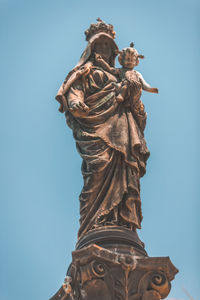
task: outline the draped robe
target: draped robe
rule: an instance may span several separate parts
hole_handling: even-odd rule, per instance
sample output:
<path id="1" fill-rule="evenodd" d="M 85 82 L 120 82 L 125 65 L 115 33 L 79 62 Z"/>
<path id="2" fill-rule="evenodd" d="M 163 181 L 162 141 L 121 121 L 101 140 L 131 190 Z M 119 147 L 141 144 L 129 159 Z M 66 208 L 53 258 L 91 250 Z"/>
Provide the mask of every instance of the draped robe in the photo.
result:
<path id="1" fill-rule="evenodd" d="M 130 98 L 121 103 L 116 103 L 116 90 L 114 82 L 118 80 L 115 76 L 98 67 L 93 66 L 86 78 L 82 77 L 76 80 L 65 95 L 69 106 L 71 102 L 82 101 L 89 107 L 89 113 L 77 118 L 69 109 L 66 113 L 67 124 L 72 129 L 78 151 L 83 160 L 82 165 L 82 171 L 84 183 L 80 196 L 80 222 L 79 237 L 83 235 L 90 230 L 99 226 L 110 225 L 118 225 L 127 227 L 132 229 L 141 227 L 142 218 L 140 192 L 140 177 L 144 175 L 146 170 L 146 162 L 149 156 L 149 152 L 144 139 L 143 130 L 139 124 L 139 117 L 134 114 Z"/>

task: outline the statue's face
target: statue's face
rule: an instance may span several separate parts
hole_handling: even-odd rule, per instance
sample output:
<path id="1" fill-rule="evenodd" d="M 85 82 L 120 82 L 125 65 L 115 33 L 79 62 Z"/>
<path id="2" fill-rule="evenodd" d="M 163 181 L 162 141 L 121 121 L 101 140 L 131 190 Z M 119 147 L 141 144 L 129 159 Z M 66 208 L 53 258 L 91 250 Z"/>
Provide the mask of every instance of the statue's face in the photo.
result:
<path id="1" fill-rule="evenodd" d="M 139 64 L 139 62 L 138 55 L 135 55 L 135 53 L 131 51 L 127 51 L 124 56 L 122 62 L 123 67 L 130 69 L 132 69 Z"/>
<path id="2" fill-rule="evenodd" d="M 110 58 L 112 53 L 112 48 L 110 40 L 106 37 L 102 36 L 104 37 L 99 38 L 98 42 L 97 40 L 94 47 L 94 51 L 102 57 L 105 61 L 109 63 Z"/>

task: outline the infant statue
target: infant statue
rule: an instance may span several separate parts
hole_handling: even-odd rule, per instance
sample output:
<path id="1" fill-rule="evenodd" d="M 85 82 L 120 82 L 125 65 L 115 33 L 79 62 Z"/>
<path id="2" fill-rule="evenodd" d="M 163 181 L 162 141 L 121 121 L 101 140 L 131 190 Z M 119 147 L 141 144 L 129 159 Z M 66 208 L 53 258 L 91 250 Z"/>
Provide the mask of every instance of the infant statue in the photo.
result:
<path id="1" fill-rule="evenodd" d="M 133 43 L 131 42 L 130 47 L 122 49 L 122 51 L 117 51 L 118 55 L 118 60 L 122 68 L 114 68 L 109 65 L 100 55 L 96 54 L 95 55 L 96 64 L 101 67 L 108 72 L 114 75 L 118 76 L 120 82 L 116 85 L 118 94 L 116 98 L 117 102 L 122 102 L 126 100 L 129 96 L 133 101 L 132 105 L 134 105 L 134 110 L 137 110 L 139 114 L 144 114 L 144 106 L 141 101 L 140 98 L 143 89 L 144 90 L 153 93 L 158 93 L 158 88 L 153 88 L 146 82 L 140 72 L 133 70 L 139 63 L 139 58 L 143 59 L 145 57 L 139 54 L 135 48 Z"/>

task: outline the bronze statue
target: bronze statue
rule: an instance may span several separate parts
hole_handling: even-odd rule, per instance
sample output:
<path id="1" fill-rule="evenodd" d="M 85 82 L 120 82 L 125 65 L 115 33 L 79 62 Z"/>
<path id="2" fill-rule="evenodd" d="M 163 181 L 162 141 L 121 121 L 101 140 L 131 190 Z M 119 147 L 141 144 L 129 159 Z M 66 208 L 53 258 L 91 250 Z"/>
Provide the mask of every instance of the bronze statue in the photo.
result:
<path id="1" fill-rule="evenodd" d="M 130 47 L 119 50 L 114 40 L 115 36 L 114 27 L 97 18 L 97 24 L 92 24 L 85 33 L 88 44 L 77 65 L 67 76 L 60 88 L 56 97 L 60 105 L 59 111 L 65 113 L 68 126 L 72 129 L 78 151 L 82 158 L 82 170 L 84 185 L 79 198 L 80 202 L 80 226 L 76 248 L 72 255 L 72 263 L 68 269 L 66 279 L 61 289 L 50 300 L 83 300 L 114 300 L 118 299 L 131 300 L 158 300 L 167 296 L 170 290 L 170 282 L 178 271 L 172 264 L 169 258 L 149 258 L 144 248 L 144 244 L 139 240 L 136 230 L 141 228 L 142 217 L 140 191 L 140 178 L 146 173 L 146 162 L 150 154 L 144 138 L 144 132 L 147 116 L 140 98 L 143 90 L 157 94 L 159 89 L 150 87 L 139 72 L 133 70 L 144 56 L 140 54 L 139 55 L 132 42 Z M 122 68 L 115 68 L 115 59 L 117 55 Z"/>
<path id="2" fill-rule="evenodd" d="M 82 169 L 84 184 L 80 197 L 80 225 L 79 236 L 96 227 L 107 225 L 115 225 L 124 226 L 133 230 L 141 227 L 142 218 L 140 192 L 140 179 L 146 172 L 146 162 L 149 156 L 143 132 L 145 127 L 146 117 L 144 106 L 140 100 L 141 88 L 156 92 L 146 84 L 140 73 L 132 70 L 141 57 L 134 48 L 128 48 L 120 52 L 119 60 L 124 67 L 114 72 L 114 59 L 119 51 L 114 39 L 113 27 L 100 20 L 87 31 L 88 45 L 76 67 L 69 73 L 56 98 L 61 104 L 61 111 L 66 111 L 67 123 L 72 130 L 78 150 L 83 160 Z M 129 63 L 131 67 L 127 63 L 129 53 L 133 54 Z M 134 73 L 136 78 L 127 79 L 128 72 L 133 77 Z"/>

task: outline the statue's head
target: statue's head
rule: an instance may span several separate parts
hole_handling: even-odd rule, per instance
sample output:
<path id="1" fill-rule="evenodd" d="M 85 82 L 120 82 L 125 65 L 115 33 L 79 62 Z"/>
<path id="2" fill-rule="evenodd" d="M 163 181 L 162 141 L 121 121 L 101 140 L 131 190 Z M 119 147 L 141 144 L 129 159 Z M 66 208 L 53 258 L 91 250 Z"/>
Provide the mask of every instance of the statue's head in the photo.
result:
<path id="1" fill-rule="evenodd" d="M 112 59 L 116 57 L 116 51 L 115 53 L 116 48 L 113 44 L 113 40 L 112 40 L 107 36 L 103 34 L 101 34 L 95 41 L 93 44 L 92 51 L 92 53 L 95 53 L 100 55 L 105 61 L 111 65 L 113 65 L 112 61 L 114 60 Z"/>
<path id="2" fill-rule="evenodd" d="M 115 36 L 115 33 L 112 25 L 111 24 L 107 24 L 99 18 L 98 18 L 96 24 L 91 24 L 88 30 L 85 31 L 86 39 L 87 42 L 88 40 L 88 44 L 85 50 L 82 55 L 80 60 L 78 64 L 79 66 L 83 64 L 88 60 L 93 60 L 95 52 L 96 53 L 100 55 L 101 55 L 103 59 L 107 61 L 110 65 L 110 66 L 114 66 L 114 62 L 117 55 L 118 48 L 114 40 Z"/>
<path id="3" fill-rule="evenodd" d="M 121 51 L 118 51 L 119 56 L 118 57 L 119 62 L 123 67 L 128 69 L 132 69 L 139 64 L 139 58 L 143 59 L 145 57 L 142 55 L 140 55 L 134 47 L 134 44 L 132 43 L 131 42 L 130 47 L 122 49 Z"/>

